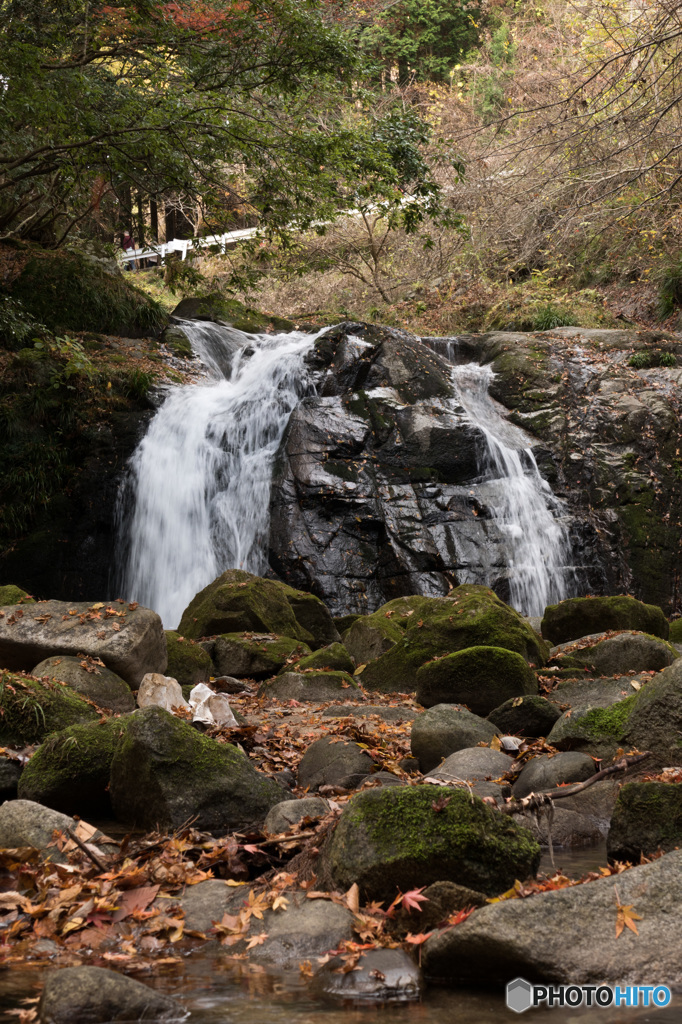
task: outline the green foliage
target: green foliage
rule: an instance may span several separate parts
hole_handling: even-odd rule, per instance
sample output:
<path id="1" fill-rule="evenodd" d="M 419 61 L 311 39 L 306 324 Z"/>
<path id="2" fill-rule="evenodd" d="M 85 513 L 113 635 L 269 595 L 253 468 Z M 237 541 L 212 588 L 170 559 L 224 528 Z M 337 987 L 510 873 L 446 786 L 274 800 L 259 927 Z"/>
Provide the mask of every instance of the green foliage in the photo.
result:
<path id="1" fill-rule="evenodd" d="M 25 308 L 19 300 L 4 292 L 0 291 L 0 347 L 12 350 L 20 348 L 25 344 L 28 339 L 45 331 L 44 325 L 38 322 Z"/>
<path id="2" fill-rule="evenodd" d="M 649 351 L 640 351 L 634 353 L 628 361 L 628 365 L 636 369 L 644 369 L 659 366 L 673 367 L 677 365 L 677 359 L 673 352 Z"/>
<path id="3" fill-rule="evenodd" d="M 416 78 L 447 80 L 454 65 L 466 51 L 477 44 L 483 17 L 483 4 L 470 0 L 402 0 L 379 15 L 374 24 L 361 34 L 361 44 L 369 52 L 378 57 L 389 71 L 396 65 L 402 81 L 415 74 Z"/>
<path id="4" fill-rule="evenodd" d="M 499 115 L 505 103 L 505 81 L 509 73 L 509 67 L 513 62 L 516 51 L 516 47 L 508 24 L 504 21 L 492 33 L 489 49 L 490 62 L 498 69 L 477 84 L 475 94 L 472 98 L 475 107 L 479 115 L 486 121 L 490 120 Z"/>
<path id="5" fill-rule="evenodd" d="M 551 330 L 559 327 L 576 325 L 577 321 L 574 315 L 570 312 L 548 302 L 547 304 L 538 308 L 533 316 L 532 325 L 532 330 L 539 331 Z"/>
<path id="6" fill-rule="evenodd" d="M 155 373 L 139 369 L 135 369 L 128 372 L 127 380 L 126 393 L 132 397 L 138 399 L 144 399 L 155 381 Z"/>

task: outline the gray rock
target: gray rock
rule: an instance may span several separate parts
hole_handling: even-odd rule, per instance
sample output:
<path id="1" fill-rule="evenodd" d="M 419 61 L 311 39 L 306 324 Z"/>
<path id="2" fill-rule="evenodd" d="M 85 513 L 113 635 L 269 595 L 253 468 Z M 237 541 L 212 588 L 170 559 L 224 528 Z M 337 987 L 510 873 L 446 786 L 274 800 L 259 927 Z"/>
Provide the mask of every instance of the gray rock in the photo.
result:
<path id="1" fill-rule="evenodd" d="M 72 817 L 46 807 L 33 801 L 16 799 L 7 801 L 0 806 L 0 849 L 23 847 L 32 847 L 43 852 L 48 860 L 62 862 L 66 859 L 58 852 L 56 847 L 50 847 L 54 832 L 73 829 L 76 824 Z"/>
<path id="2" fill-rule="evenodd" d="M 247 939 L 266 932 L 267 936 L 264 942 L 249 951 L 249 960 L 282 968 L 297 967 L 303 961 L 323 956 L 331 950 L 338 948 L 340 943 L 353 937 L 352 925 L 353 915 L 347 908 L 325 899 L 310 900 L 302 893 L 287 894 L 288 907 L 282 909 L 265 911 L 262 921 L 252 916 Z M 230 949 L 238 953 L 244 946 L 238 943 Z"/>
<path id="3" fill-rule="evenodd" d="M 22 773 L 23 767 L 22 762 L 5 757 L 0 757 L 0 801 L 12 800 L 16 797 L 18 784 Z"/>
<path id="4" fill-rule="evenodd" d="M 348 716 L 362 718 L 368 718 L 376 716 L 384 721 L 392 723 L 409 722 L 414 720 L 419 712 L 410 707 L 365 704 L 355 705 L 344 704 L 331 706 L 323 710 L 322 717 L 331 717 L 336 718 Z"/>
<path id="5" fill-rule="evenodd" d="M 358 618 L 344 635 L 344 645 L 358 666 L 374 660 L 394 646 L 402 634 L 388 621 L 383 623 L 366 615 Z"/>
<path id="6" fill-rule="evenodd" d="M 271 634 L 243 634 L 234 633 L 218 636 L 214 642 L 213 659 L 218 673 L 239 678 L 265 679 L 281 671 L 290 659 L 310 653 L 310 647 L 301 641 L 284 636 L 278 636 Z"/>
<path id="7" fill-rule="evenodd" d="M 414 913 L 409 915 L 409 922 L 413 924 L 418 923 L 420 932 L 426 932 L 443 925 L 451 914 L 473 907 L 486 906 L 487 898 L 485 894 L 450 881 L 440 881 L 427 886 L 422 893 L 428 902 L 420 904 L 420 912 L 418 916 Z"/>
<path id="8" fill-rule="evenodd" d="M 370 782 L 374 785 L 389 786 L 399 786 L 404 785 L 404 780 L 388 771 L 380 771 L 366 776 L 359 784 L 360 787 L 366 783 Z"/>
<path id="9" fill-rule="evenodd" d="M 356 967 L 360 969 L 345 973 L 341 972 L 344 962 L 340 957 L 333 958 L 316 971 L 310 986 L 312 994 L 318 998 L 333 998 L 350 1001 L 395 1002 L 405 1002 L 420 999 L 422 992 L 421 972 L 411 957 L 401 949 L 372 949 L 364 952 Z"/>
<path id="10" fill-rule="evenodd" d="M 667 639 L 669 631 L 669 625 L 660 607 L 643 603 L 629 596 L 620 595 L 611 597 L 572 598 L 546 608 L 542 622 L 542 635 L 556 645 L 608 630 L 637 630 Z"/>
<path id="11" fill-rule="evenodd" d="M 595 821 L 574 811 L 565 809 L 558 803 L 554 809 L 551 825 L 548 817 L 540 813 L 539 820 L 535 820 L 534 816 L 523 814 L 512 815 L 515 821 L 529 829 L 543 848 L 548 848 L 550 831 L 553 848 L 581 847 L 598 843 L 604 838 L 604 832 Z"/>
<path id="12" fill-rule="evenodd" d="M 448 756 L 438 768 L 429 773 L 430 777 L 441 778 L 445 781 L 456 779 L 472 782 L 491 780 L 495 780 L 510 770 L 514 760 L 508 755 L 496 750 L 484 747 L 472 747 L 460 750 Z"/>
<path id="13" fill-rule="evenodd" d="M 372 770 L 374 763 L 370 755 L 356 743 L 334 736 L 327 736 L 313 742 L 308 748 L 299 765 L 298 772 L 298 783 L 301 788 L 313 790 L 323 785 L 331 785 L 351 789 L 356 787 Z"/>
<path id="14" fill-rule="evenodd" d="M 224 914 L 237 915 L 248 900 L 249 885 L 229 886 L 222 879 L 210 879 L 191 886 L 187 886 L 181 896 L 177 898 L 177 904 L 184 912 L 185 929 L 208 934 L 215 923 L 220 922 Z M 156 902 L 165 913 L 169 901 L 165 899 Z"/>
<path id="15" fill-rule="evenodd" d="M 464 709 L 451 704 L 440 704 L 415 717 L 411 733 L 411 751 L 418 760 L 422 772 L 429 772 L 445 758 L 459 750 L 472 747 L 481 742 L 489 743 L 500 731 L 494 725 Z"/>
<path id="16" fill-rule="evenodd" d="M 146 672 L 164 672 L 167 665 L 166 641 L 160 617 L 149 609 L 138 607 L 133 609 L 125 603 L 104 604 L 101 608 L 84 602 L 43 601 L 30 605 L 6 607 L 0 622 L 0 664 L 11 670 L 30 670 L 39 662 L 54 655 L 84 655 L 102 659 L 105 665 L 135 688 Z"/>
<path id="17" fill-rule="evenodd" d="M 114 713 L 128 713 L 135 709 L 135 699 L 128 684 L 119 676 L 106 667 L 99 665 L 91 659 L 66 656 L 46 658 L 32 669 L 31 675 L 40 678 L 45 677 L 65 682 L 73 690 L 91 700 L 97 705 Z"/>
<path id="18" fill-rule="evenodd" d="M 561 783 L 580 782 L 590 778 L 595 772 L 595 764 L 592 758 L 576 751 L 569 751 L 553 755 L 542 755 L 534 757 L 525 764 L 513 786 L 513 793 L 516 798 L 522 798 L 533 792 L 541 792 L 553 789 Z"/>
<path id="19" fill-rule="evenodd" d="M 158 1021 L 180 1021 L 189 1015 L 178 1002 L 140 982 L 118 972 L 90 966 L 78 966 L 49 971 L 38 1007 L 39 1024 L 107 1024 L 111 1022 Z"/>
<path id="20" fill-rule="evenodd" d="M 679 785 L 656 782 L 632 782 L 621 787 L 615 806 L 607 839 L 607 851 L 610 860 L 638 862 L 642 854 L 646 856 L 660 849 L 667 852 L 682 845 L 682 789 Z"/>
<path id="21" fill-rule="evenodd" d="M 329 812 L 329 803 L 321 797 L 307 797 L 296 800 L 285 800 L 275 806 L 269 811 L 264 824 L 264 832 L 271 834 L 278 834 L 297 824 L 307 817 L 315 819 L 323 817 Z"/>
<path id="22" fill-rule="evenodd" d="M 548 697 L 548 701 L 562 710 L 569 706 L 574 717 L 579 712 L 593 708 L 608 707 L 634 694 L 640 686 L 647 685 L 649 677 L 632 677 L 623 676 L 616 678 L 568 680 L 560 682 Z"/>
<path id="23" fill-rule="evenodd" d="M 293 699 L 302 702 L 320 702 L 344 698 L 359 690 L 359 688 L 353 678 L 342 672 L 318 672 L 308 673 L 286 672 L 263 684 L 259 690 L 259 695 L 268 699 L 289 700 Z"/>
<path id="24" fill-rule="evenodd" d="M 515 651 L 492 646 L 479 645 L 465 648 L 427 662 L 418 669 L 416 676 L 416 698 L 423 706 L 428 707 L 445 703 L 466 705 L 473 713 L 484 716 L 508 699 L 537 694 L 538 686 L 537 677 L 523 656 Z"/>
<path id="25" fill-rule="evenodd" d="M 452 986 L 480 987 L 486 991 L 503 986 L 517 976 L 559 984 L 679 984 L 682 979 L 682 963 L 678 954 L 682 941 L 682 917 L 673 911 L 682 897 L 682 851 L 674 851 L 653 862 L 611 877 L 557 891 L 542 893 L 525 900 L 509 900 L 483 907 L 454 929 L 434 935 L 423 945 L 422 966 L 427 977 Z M 637 921 L 638 936 L 626 928 L 616 942 L 614 938 L 618 904 L 632 906 L 642 919 Z"/>
<path id="26" fill-rule="evenodd" d="M 135 712 L 127 719 L 125 733 L 111 764 L 110 796 L 116 818 L 127 824 L 149 829 L 177 826 L 193 817 L 197 828 L 221 833 L 262 822 L 270 808 L 282 800 L 282 787 L 256 770 L 247 756 L 229 743 L 220 744 L 196 731 L 192 726 L 156 706 Z"/>
<path id="27" fill-rule="evenodd" d="M 584 648 L 572 655 L 574 659 L 590 667 L 591 671 L 598 676 L 614 676 L 630 672 L 659 671 L 673 663 L 679 655 L 667 641 L 639 632 L 626 632 L 605 639 L 592 646 Z M 561 664 L 560 657 L 555 663 Z"/>
<path id="28" fill-rule="evenodd" d="M 355 669 L 355 665 L 346 647 L 340 643 L 333 643 L 301 658 L 296 666 L 297 670 L 302 672 L 308 669 L 342 671 L 352 675 Z"/>
<path id="29" fill-rule="evenodd" d="M 555 723 L 561 715 L 561 711 L 546 698 L 538 695 L 531 695 L 513 698 L 504 702 L 487 716 L 487 720 L 503 732 L 514 733 L 531 738 L 546 737 Z"/>

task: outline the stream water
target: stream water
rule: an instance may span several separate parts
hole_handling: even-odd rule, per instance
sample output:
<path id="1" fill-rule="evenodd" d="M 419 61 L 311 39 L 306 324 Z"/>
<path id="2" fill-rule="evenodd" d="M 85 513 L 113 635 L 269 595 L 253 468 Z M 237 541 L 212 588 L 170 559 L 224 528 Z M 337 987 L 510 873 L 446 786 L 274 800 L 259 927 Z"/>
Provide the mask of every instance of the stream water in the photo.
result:
<path id="1" fill-rule="evenodd" d="M 231 328 L 191 320 L 182 324 L 206 370 L 205 379 L 171 390 L 132 457 L 119 504 L 120 540 L 119 590 L 127 597 L 159 612 L 167 628 L 174 628 L 192 597 L 227 568 L 240 568 L 260 575 L 266 569 L 272 465 L 291 411 L 311 388 L 303 358 L 316 339 L 309 334 L 247 335 Z M 453 379 L 458 396 L 452 400 L 480 428 L 487 442 L 479 457 L 480 478 L 474 483 L 496 526 L 495 543 L 490 543 L 490 566 L 506 566 L 511 604 L 526 615 L 541 615 L 546 605 L 570 595 L 573 579 L 570 544 L 563 520 L 565 509 L 539 472 L 528 437 L 488 395 L 492 370 L 471 362 L 459 367 L 457 339 L 428 339 L 428 343 L 453 363 Z M 485 567 L 466 582 L 491 584 Z"/>

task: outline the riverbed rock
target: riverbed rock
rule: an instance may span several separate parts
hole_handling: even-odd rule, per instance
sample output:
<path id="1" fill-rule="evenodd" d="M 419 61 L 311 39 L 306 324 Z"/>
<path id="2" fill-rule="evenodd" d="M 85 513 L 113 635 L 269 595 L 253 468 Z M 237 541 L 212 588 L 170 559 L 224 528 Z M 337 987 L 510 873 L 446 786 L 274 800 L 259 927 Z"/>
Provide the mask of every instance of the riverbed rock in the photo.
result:
<path id="1" fill-rule="evenodd" d="M 620 785 L 618 778 L 608 778 L 572 796 L 564 796 L 555 802 L 551 825 L 552 843 L 554 847 L 582 847 L 602 842 L 607 836 Z M 514 815 L 515 819 L 529 829 L 543 848 L 549 847 L 550 822 L 547 814 L 541 812 L 538 822 L 529 814 Z"/>
<path id="2" fill-rule="evenodd" d="M 310 653 L 310 647 L 304 643 L 286 636 L 264 633 L 230 633 L 218 636 L 214 644 L 213 659 L 218 673 L 240 678 L 265 679 L 279 672 L 286 664 Z"/>
<path id="3" fill-rule="evenodd" d="M 419 714 L 416 708 L 404 705 L 349 704 L 327 706 L 322 712 L 322 717 L 339 717 L 370 718 L 375 717 L 383 721 L 393 723 L 412 722 Z"/>
<path id="4" fill-rule="evenodd" d="M 537 793 L 552 790 L 557 786 L 566 783 L 585 781 L 595 773 L 595 763 L 592 758 L 577 751 L 567 751 L 554 755 L 540 755 L 532 758 L 525 764 L 512 788 L 514 796 L 518 799 L 522 798 L 533 792 Z"/>
<path id="5" fill-rule="evenodd" d="M 182 688 L 176 679 L 157 673 L 147 673 L 142 680 L 137 695 L 137 703 L 140 708 L 157 707 L 170 711 L 174 708 L 187 708 L 188 704 L 183 695 Z"/>
<path id="6" fill-rule="evenodd" d="M 530 738 L 546 737 L 555 723 L 561 716 L 561 711 L 545 697 L 537 694 L 511 698 L 503 703 L 488 714 L 487 719 L 492 724 L 501 732 L 520 735 Z"/>
<path id="7" fill-rule="evenodd" d="M 420 619 L 424 612 L 428 612 L 431 602 L 418 595 L 400 597 L 382 605 L 371 615 L 358 616 L 343 637 L 344 644 L 358 666 L 373 661 L 392 648 L 402 638 L 411 618 L 416 614 Z"/>
<path id="8" fill-rule="evenodd" d="M 33 668 L 31 675 L 38 678 L 46 677 L 64 682 L 73 690 L 92 701 L 100 707 L 115 714 L 125 714 L 135 709 L 135 699 L 129 686 L 121 677 L 93 659 L 68 656 L 56 656 L 44 660 Z"/>
<path id="9" fill-rule="evenodd" d="M 101 659 L 106 666 L 136 689 L 145 673 L 165 671 L 167 663 L 166 643 L 161 620 L 155 612 L 135 605 L 76 602 L 44 601 L 28 605 L 6 606 L 0 619 L 0 664 L 11 670 L 28 670 L 46 658 L 57 655 L 83 655 Z"/>
<path id="10" fill-rule="evenodd" d="M 20 781 L 19 796 L 70 815 L 106 817 L 111 812 L 108 792 L 111 764 L 125 727 L 125 721 L 113 718 L 107 721 L 73 726 L 52 735 L 39 746 L 25 768 Z"/>
<path id="11" fill-rule="evenodd" d="M 230 744 L 220 744 L 160 708 L 149 707 L 130 716 L 112 762 L 110 790 L 112 805 L 117 818 L 129 825 L 149 829 L 175 827 L 193 817 L 197 828 L 220 833 L 262 822 L 270 808 L 282 800 L 282 789 L 277 783 L 257 772 L 246 755 Z"/>
<path id="12" fill-rule="evenodd" d="M 657 782 L 630 782 L 621 787 L 615 806 L 607 839 L 607 851 L 610 860 L 625 861 L 637 863 L 642 855 L 647 856 L 660 849 L 667 852 L 682 845 L 682 786 Z"/>
<path id="13" fill-rule="evenodd" d="M 554 644 L 560 644 L 596 633 L 611 630 L 635 630 L 668 639 L 669 625 L 660 607 L 643 603 L 630 596 L 571 598 L 546 608 L 542 622 L 542 635 Z"/>
<path id="14" fill-rule="evenodd" d="M 304 818 L 318 819 L 325 816 L 329 811 L 329 803 L 322 798 L 311 796 L 296 800 L 285 800 L 275 806 L 269 811 L 264 824 L 264 832 L 271 834 L 278 834 L 284 832 L 292 826 L 298 825 Z"/>
<path id="15" fill-rule="evenodd" d="M 89 966 L 66 967 L 48 972 L 38 1006 L 38 1017 L 41 1024 L 105 1024 L 109 1022 L 160 1021 L 181 1021 L 189 1015 L 180 1004 L 168 996 L 134 979 L 112 970 Z"/>
<path id="16" fill-rule="evenodd" d="M 682 937 L 682 921 L 674 909 L 682 896 L 682 851 L 674 851 L 649 864 L 634 868 L 621 874 L 569 888 L 537 894 L 529 899 L 504 901 L 481 908 L 455 928 L 435 934 L 422 946 L 422 966 L 427 977 L 446 985 L 482 988 L 486 991 L 502 987 L 518 976 L 556 984 L 655 984 L 676 985 L 682 980 L 682 968 L 678 953 Z M 615 933 L 618 904 L 632 907 L 641 919 L 636 921 L 638 935 L 626 928 L 617 940 L 604 937 Z"/>
<path id="17" fill-rule="evenodd" d="M 375 766 L 371 757 L 360 745 L 337 736 L 325 736 L 311 743 L 300 762 L 298 770 L 298 784 L 302 789 L 317 790 L 323 785 L 339 786 L 348 789 L 353 789 L 370 773 Z"/>
<path id="18" fill-rule="evenodd" d="M 399 892 L 446 879 L 493 896 L 505 890 L 517 879 L 536 873 L 541 850 L 528 831 L 465 792 L 446 787 L 429 786 L 383 787 L 361 791 L 346 805 L 331 839 L 323 850 L 317 877 L 344 891 L 357 881 L 364 898 L 392 901 Z M 441 799 L 442 809 L 434 808 Z"/>
<path id="19" fill-rule="evenodd" d="M 450 755 L 436 768 L 428 774 L 433 778 L 441 778 L 445 781 L 452 781 L 456 779 L 473 783 L 477 782 L 494 781 L 509 771 L 513 763 L 513 758 L 499 750 L 491 749 L 487 747 L 472 747 L 462 749 Z"/>
<path id="20" fill-rule="evenodd" d="M 595 676 L 615 676 L 632 672 L 659 671 L 668 666 L 680 656 L 671 644 L 664 640 L 644 633 L 629 631 L 604 639 L 593 645 L 582 648 L 571 655 L 573 661 L 583 665 Z M 561 665 L 563 659 L 559 657 L 554 659 L 557 665 Z"/>
<path id="21" fill-rule="evenodd" d="M 352 675 L 355 669 L 355 664 L 345 646 L 340 643 L 334 643 L 319 649 L 310 655 L 302 656 L 295 666 L 297 671 L 302 672 L 310 669 L 317 670 L 323 670 L 341 671 Z"/>
<path id="22" fill-rule="evenodd" d="M 268 936 L 263 942 L 249 950 L 249 960 L 284 969 L 297 968 L 302 961 L 318 958 L 338 948 L 340 944 L 353 938 L 353 915 L 347 908 L 329 900 L 321 899 L 310 900 L 302 893 L 286 894 L 288 905 L 280 909 L 264 911 L 262 921 L 255 917 L 251 917 L 248 939 L 264 933 Z M 238 953 L 246 947 L 246 941 L 231 947 L 232 951 Z"/>
<path id="23" fill-rule="evenodd" d="M 189 639 L 182 637 L 177 631 L 165 630 L 168 656 L 168 664 L 166 670 L 166 674 L 176 679 L 181 686 L 193 686 L 202 682 L 207 682 L 214 673 L 214 667 L 210 656 L 200 645 Z"/>
<path id="24" fill-rule="evenodd" d="M 430 708 L 415 718 L 411 732 L 411 752 L 418 759 L 420 770 L 424 773 L 430 772 L 440 764 L 442 760 L 458 750 L 475 746 L 481 742 L 488 744 L 499 731 L 495 726 L 467 710 L 450 704 L 441 704 Z"/>
<path id="25" fill-rule="evenodd" d="M 322 602 L 312 594 L 304 593 L 277 581 L 262 578 L 240 570 L 230 569 L 198 593 L 183 614 L 178 629 L 179 633 L 192 639 L 219 634 L 253 631 L 260 633 L 271 633 L 301 641 L 314 648 L 339 640 L 338 633 L 328 610 Z"/>
<path id="26" fill-rule="evenodd" d="M 349 1001 L 362 1001 L 388 1003 L 414 1001 L 421 997 L 423 984 L 420 970 L 412 958 L 403 949 L 375 949 L 364 951 L 354 971 L 343 972 L 344 960 L 340 957 L 334 957 L 316 971 L 310 986 L 311 993 L 318 998 L 328 998 Z"/>
<path id="27" fill-rule="evenodd" d="M 0 806 L 0 849 L 12 848 L 31 847 L 41 851 L 47 859 L 61 862 L 66 858 L 52 845 L 54 831 L 62 832 L 75 828 L 75 820 L 69 816 L 30 800 L 18 799 L 7 801 Z"/>
<path id="28" fill-rule="evenodd" d="M 632 695 L 652 680 L 649 676 L 620 676 L 613 678 L 593 678 L 562 680 L 548 695 L 547 700 L 559 710 L 564 711 L 570 708 L 573 717 L 592 708 L 607 708 Z"/>
<path id="29" fill-rule="evenodd" d="M 484 716 L 507 699 L 536 694 L 538 686 L 536 676 L 524 658 L 515 652 L 496 647 L 484 646 L 474 646 L 431 660 L 420 667 L 416 677 L 417 685 L 416 700 L 426 707 L 449 703 L 463 703 L 475 714 Z"/>
<path id="30" fill-rule="evenodd" d="M 541 640 L 518 613 L 504 603 L 488 588 L 475 585 L 464 585 L 452 590 L 447 598 L 422 599 L 422 610 L 409 618 L 402 637 L 389 650 L 367 666 L 362 675 L 363 685 L 369 689 L 408 692 L 417 688 L 417 672 L 426 662 L 473 647 L 492 646 L 515 652 L 527 661 L 537 665 L 544 663 L 547 651 Z"/>
<path id="31" fill-rule="evenodd" d="M 209 933 L 214 924 L 220 922 L 224 914 L 237 915 L 248 899 L 250 889 L 248 885 L 230 886 L 222 879 L 213 878 L 203 881 L 191 886 L 187 886 L 176 900 L 184 913 L 185 930 L 197 931 L 205 934 Z M 168 904 L 168 900 L 159 901 L 164 906 Z"/>
<path id="32" fill-rule="evenodd" d="M 258 695 L 267 699 L 294 700 L 301 702 L 322 702 L 332 700 L 345 699 L 360 691 L 356 682 L 348 673 L 332 671 L 302 673 L 296 672 L 285 672 L 261 684 Z"/>
<path id="33" fill-rule="evenodd" d="M 98 715 L 95 709 L 63 682 L 42 680 L 9 672 L 0 672 L 0 743 L 5 746 L 15 747 L 38 742 L 50 733 L 72 725 L 96 720 Z"/>

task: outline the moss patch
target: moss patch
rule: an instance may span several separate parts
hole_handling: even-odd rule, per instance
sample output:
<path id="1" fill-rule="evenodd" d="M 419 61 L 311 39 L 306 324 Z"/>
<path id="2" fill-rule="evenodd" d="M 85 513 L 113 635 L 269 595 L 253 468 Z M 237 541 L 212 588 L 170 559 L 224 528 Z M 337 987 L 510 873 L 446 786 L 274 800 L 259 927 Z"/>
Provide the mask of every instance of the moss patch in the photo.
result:
<path id="1" fill-rule="evenodd" d="M 34 599 L 25 591 L 14 585 L 6 585 L 0 587 L 0 606 L 7 606 L 22 603 L 34 603 Z"/>
<path id="2" fill-rule="evenodd" d="M 643 603 L 629 596 L 573 598 L 547 607 L 542 622 L 542 635 L 555 644 L 576 640 L 589 635 L 610 630 L 638 630 L 667 640 L 669 625 L 660 607 Z"/>
<path id="3" fill-rule="evenodd" d="M 0 676 L 0 743 L 7 745 L 39 742 L 47 735 L 73 725 L 98 719 L 98 713 L 66 685 L 55 681 L 40 680 L 21 674 L 4 671 Z"/>
<path id="4" fill-rule="evenodd" d="M 649 855 L 659 849 L 668 852 L 682 844 L 682 786 L 657 782 L 635 782 L 623 785 L 619 792 L 614 810 L 607 842 L 607 850 L 610 859 L 637 863 L 642 855 Z"/>
<path id="5" fill-rule="evenodd" d="M 437 659 L 421 666 L 417 672 L 417 701 L 425 707 L 441 704 L 461 703 L 466 705 L 474 714 L 485 716 L 510 698 L 537 694 L 537 678 L 524 658 L 519 653 L 492 646 L 474 646 Z"/>
<path id="6" fill-rule="evenodd" d="M 166 675 L 176 679 L 181 686 L 193 686 L 201 682 L 207 681 L 213 673 L 213 663 L 207 652 L 199 645 L 188 639 L 182 638 L 177 631 L 165 630 L 168 656 Z"/>

